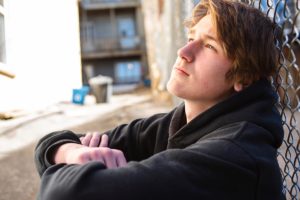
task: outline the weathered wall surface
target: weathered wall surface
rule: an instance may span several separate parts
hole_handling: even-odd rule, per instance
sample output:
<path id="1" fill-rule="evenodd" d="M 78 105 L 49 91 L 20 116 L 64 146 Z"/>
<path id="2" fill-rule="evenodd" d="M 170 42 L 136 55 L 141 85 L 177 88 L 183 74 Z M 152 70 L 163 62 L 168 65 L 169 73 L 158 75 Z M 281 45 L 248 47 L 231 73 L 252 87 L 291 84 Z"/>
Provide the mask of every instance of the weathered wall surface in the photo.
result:
<path id="1" fill-rule="evenodd" d="M 152 82 L 152 90 L 155 97 L 160 98 L 166 91 L 166 85 L 170 75 L 172 68 L 177 56 L 177 51 L 186 41 L 186 29 L 183 24 L 184 20 L 191 15 L 191 12 L 194 5 L 194 1 L 190 0 L 144 0 L 142 4 L 145 20 L 146 43 L 148 52 L 148 58 L 150 75 Z M 176 104 L 178 99 L 173 99 Z"/>

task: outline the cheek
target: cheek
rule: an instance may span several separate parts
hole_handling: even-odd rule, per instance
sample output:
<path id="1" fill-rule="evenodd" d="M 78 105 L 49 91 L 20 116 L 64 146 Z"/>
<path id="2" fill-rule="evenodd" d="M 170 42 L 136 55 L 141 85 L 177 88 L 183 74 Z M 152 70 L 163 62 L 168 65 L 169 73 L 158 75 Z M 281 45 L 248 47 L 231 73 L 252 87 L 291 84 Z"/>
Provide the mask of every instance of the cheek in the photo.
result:
<path id="1" fill-rule="evenodd" d="M 221 56 L 219 59 L 219 65 L 222 66 L 223 74 L 225 75 L 233 66 L 233 61 L 228 58 L 224 56 Z"/>
<path id="2" fill-rule="evenodd" d="M 195 70 L 195 74 L 197 74 L 197 76 L 193 77 L 196 79 L 195 82 L 200 85 L 204 89 L 209 89 L 217 86 L 221 84 L 221 85 L 226 83 L 226 74 L 230 68 L 231 63 L 227 63 L 218 61 L 211 61 L 211 62 L 204 65 L 202 65 L 206 67 L 196 67 Z"/>
<path id="3" fill-rule="evenodd" d="M 211 61 L 209 64 L 207 69 L 205 69 L 208 75 L 214 78 L 225 78 L 226 73 L 228 72 L 232 65 L 232 63 L 226 59 L 216 58 L 212 60 Z"/>

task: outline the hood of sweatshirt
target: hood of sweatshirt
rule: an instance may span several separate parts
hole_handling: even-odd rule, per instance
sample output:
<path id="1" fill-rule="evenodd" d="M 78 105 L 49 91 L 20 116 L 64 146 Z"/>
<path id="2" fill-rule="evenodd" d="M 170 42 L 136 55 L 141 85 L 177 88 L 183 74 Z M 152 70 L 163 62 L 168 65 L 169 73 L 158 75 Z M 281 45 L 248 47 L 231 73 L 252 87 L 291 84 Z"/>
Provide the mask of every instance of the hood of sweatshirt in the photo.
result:
<path id="1" fill-rule="evenodd" d="M 267 79 L 263 79 L 254 83 L 240 92 L 235 93 L 225 100 L 219 103 L 200 114 L 187 124 L 186 123 L 185 108 L 184 104 L 179 105 L 173 116 L 169 130 L 169 141 L 182 141 L 187 140 L 192 143 L 200 139 L 209 133 L 219 128 L 233 123 L 247 121 L 255 124 L 265 129 L 272 134 L 273 139 L 272 144 L 276 149 L 282 144 L 283 138 L 283 133 L 282 120 L 280 114 L 275 106 L 278 100 L 278 96 L 271 84 Z"/>

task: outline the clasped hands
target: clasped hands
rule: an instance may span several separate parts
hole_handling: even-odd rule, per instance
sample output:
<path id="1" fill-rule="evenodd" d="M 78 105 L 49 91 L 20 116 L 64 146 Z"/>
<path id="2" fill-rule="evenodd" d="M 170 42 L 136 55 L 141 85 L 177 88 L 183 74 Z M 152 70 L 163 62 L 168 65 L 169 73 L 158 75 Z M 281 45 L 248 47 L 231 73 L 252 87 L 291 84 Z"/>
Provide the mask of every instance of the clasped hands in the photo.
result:
<path id="1" fill-rule="evenodd" d="M 80 138 L 81 144 L 71 143 L 67 143 L 60 146 L 57 150 L 54 157 L 54 162 L 57 164 L 61 163 L 70 164 L 83 164 L 87 163 L 91 161 L 98 161 L 104 164 L 108 169 L 121 167 L 127 165 L 127 162 L 122 151 L 116 149 L 112 149 L 108 147 L 108 136 L 104 134 L 102 136 L 98 133 L 87 133 L 85 136 Z"/>

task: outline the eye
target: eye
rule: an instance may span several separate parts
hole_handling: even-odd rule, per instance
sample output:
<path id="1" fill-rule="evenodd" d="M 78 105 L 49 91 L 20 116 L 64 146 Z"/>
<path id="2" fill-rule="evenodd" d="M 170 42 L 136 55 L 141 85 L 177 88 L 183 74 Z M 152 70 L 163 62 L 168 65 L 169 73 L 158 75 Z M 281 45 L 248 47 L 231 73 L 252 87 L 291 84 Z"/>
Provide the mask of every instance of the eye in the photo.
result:
<path id="1" fill-rule="evenodd" d="M 216 48 L 213 46 L 209 44 L 207 44 L 204 46 L 212 50 L 216 51 Z"/>

